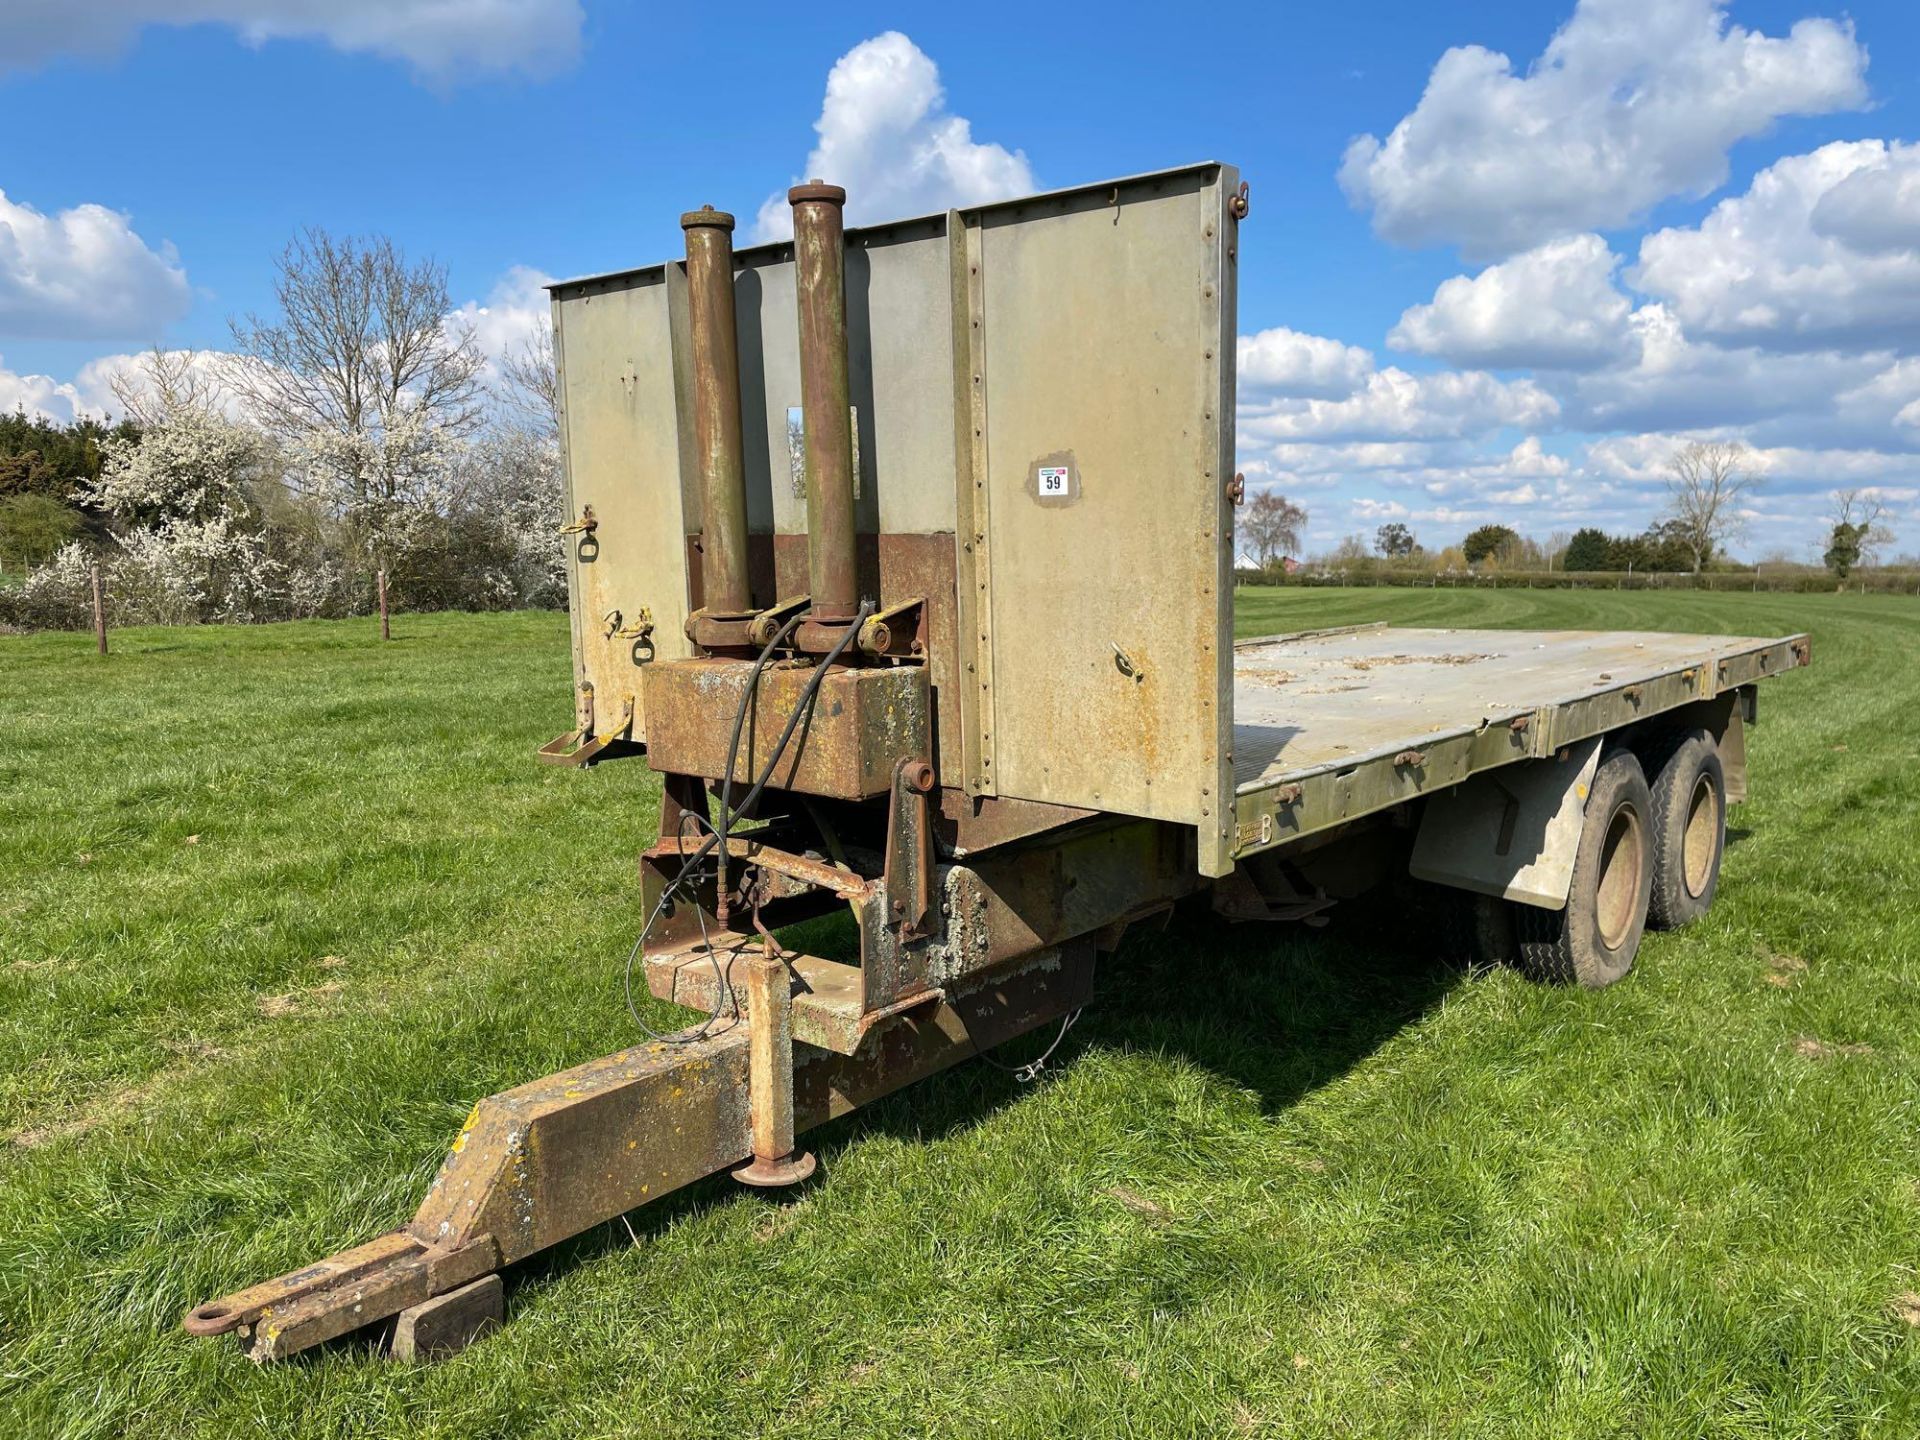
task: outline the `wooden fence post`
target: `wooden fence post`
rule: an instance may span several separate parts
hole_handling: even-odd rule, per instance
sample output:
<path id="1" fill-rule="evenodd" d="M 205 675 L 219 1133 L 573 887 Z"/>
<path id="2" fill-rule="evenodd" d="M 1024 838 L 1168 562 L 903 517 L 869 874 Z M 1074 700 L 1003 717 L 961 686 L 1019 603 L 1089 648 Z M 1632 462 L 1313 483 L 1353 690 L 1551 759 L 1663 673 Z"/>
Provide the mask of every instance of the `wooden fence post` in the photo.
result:
<path id="1" fill-rule="evenodd" d="M 98 653 L 104 656 L 108 653 L 108 642 L 103 597 L 102 577 L 99 565 L 95 563 L 91 568 L 91 583 L 93 614 Z"/>
<path id="2" fill-rule="evenodd" d="M 377 573 L 377 582 L 381 637 L 383 641 L 391 641 L 386 573 L 383 567 Z"/>

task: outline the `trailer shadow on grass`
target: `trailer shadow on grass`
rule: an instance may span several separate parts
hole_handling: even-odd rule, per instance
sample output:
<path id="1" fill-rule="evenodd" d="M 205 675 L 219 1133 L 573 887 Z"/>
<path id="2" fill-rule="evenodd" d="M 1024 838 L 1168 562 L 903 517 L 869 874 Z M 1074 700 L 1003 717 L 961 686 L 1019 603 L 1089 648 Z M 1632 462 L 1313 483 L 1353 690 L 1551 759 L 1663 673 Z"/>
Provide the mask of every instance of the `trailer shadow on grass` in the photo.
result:
<path id="1" fill-rule="evenodd" d="M 1099 966 L 1092 1003 L 1046 1064 L 1049 1071 L 1066 1071 L 1091 1046 L 1167 1056 L 1202 1068 L 1259 1097 L 1264 1112 L 1280 1111 L 1340 1077 L 1440 1001 L 1466 972 L 1442 959 L 1429 941 L 1432 928 L 1356 904 L 1335 909 L 1324 929 L 1290 924 L 1224 922 L 1199 901 L 1182 905 L 1162 929 L 1137 929 Z M 1059 1027 L 1051 1022 L 990 1052 L 1000 1065 L 967 1063 L 911 1086 L 814 1132 L 819 1144 L 834 1150 L 869 1133 L 933 1140 L 969 1126 L 1030 1089 L 1006 1069 L 1040 1057 L 1054 1041 Z"/>
<path id="2" fill-rule="evenodd" d="M 1438 1004 L 1468 973 L 1433 940 L 1438 928 L 1396 904 L 1360 902 L 1336 908 L 1322 930 L 1295 924 L 1227 924 L 1201 904 L 1183 905 L 1161 930 L 1136 929 L 1099 968 L 1094 999 L 1047 1063 L 1048 1073 L 1065 1075 L 1092 1046 L 1163 1055 L 1199 1066 L 1258 1096 L 1266 1114 L 1283 1110 L 1346 1073 Z M 822 1176 L 792 1195 L 829 1182 L 833 1159 L 868 1138 L 886 1137 L 928 1144 L 977 1125 L 1033 1089 L 1003 1068 L 966 1061 L 807 1133 L 804 1145 L 822 1157 Z M 684 1220 L 744 1199 L 739 1185 L 720 1173 L 524 1261 L 508 1272 L 509 1298 L 531 1295 L 579 1265 L 647 1240 Z M 992 1052 L 1005 1067 L 1036 1059 L 1054 1041 L 1059 1026 L 1050 1022 Z"/>

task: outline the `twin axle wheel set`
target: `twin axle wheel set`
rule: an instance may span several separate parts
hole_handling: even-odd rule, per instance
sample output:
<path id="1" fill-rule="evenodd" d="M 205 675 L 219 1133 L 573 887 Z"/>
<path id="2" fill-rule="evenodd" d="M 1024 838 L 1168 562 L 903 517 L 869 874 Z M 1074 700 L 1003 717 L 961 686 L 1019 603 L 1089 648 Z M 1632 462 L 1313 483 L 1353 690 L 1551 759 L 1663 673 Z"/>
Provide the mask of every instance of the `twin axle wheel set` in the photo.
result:
<path id="1" fill-rule="evenodd" d="M 1704 916 L 1714 901 L 1726 840 L 1727 786 L 1714 736 L 1704 728 L 1654 734 L 1638 746 L 1619 746 L 1604 754 L 1590 784 L 1566 906 L 1556 911 L 1475 895 L 1471 950 L 1476 960 L 1513 964 L 1539 981 L 1599 988 L 1623 978 L 1632 967 L 1646 929 L 1676 929 Z"/>

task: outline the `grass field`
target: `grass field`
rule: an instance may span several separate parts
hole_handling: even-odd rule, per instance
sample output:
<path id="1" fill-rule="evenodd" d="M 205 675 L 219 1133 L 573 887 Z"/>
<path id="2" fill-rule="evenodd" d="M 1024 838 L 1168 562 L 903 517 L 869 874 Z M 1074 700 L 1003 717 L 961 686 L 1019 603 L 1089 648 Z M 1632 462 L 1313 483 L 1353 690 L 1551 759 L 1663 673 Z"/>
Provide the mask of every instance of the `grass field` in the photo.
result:
<path id="1" fill-rule="evenodd" d="M 0 1435 L 706 1436 L 795 1435 L 1914 1436 L 1920 1422 L 1920 604 L 1903 598 L 1358 591 L 1243 595 L 1244 634 L 1353 621 L 1815 634 L 1815 668 L 1767 685 L 1718 907 L 1694 930 L 1648 938 L 1636 974 L 1602 994 L 1540 990 L 1508 972 L 1455 973 L 1378 907 L 1317 932 L 1185 921 L 1124 946 L 1054 1068 L 1035 1086 L 967 1065 L 815 1135 L 829 1178 L 786 1205 L 713 1181 L 511 1274 L 508 1328 L 443 1366 L 405 1369 L 350 1343 L 258 1371 L 230 1346 L 180 1334 L 187 1306 L 327 1254 L 407 1219 L 473 1099 L 630 1042 L 617 969 L 638 921 L 632 855 L 651 838 L 657 788 L 639 762 L 565 773 L 531 760 L 570 713 L 563 616 L 401 617 L 384 648 L 367 622 L 118 633 L 104 663 L 85 634 L 0 638 Z"/>

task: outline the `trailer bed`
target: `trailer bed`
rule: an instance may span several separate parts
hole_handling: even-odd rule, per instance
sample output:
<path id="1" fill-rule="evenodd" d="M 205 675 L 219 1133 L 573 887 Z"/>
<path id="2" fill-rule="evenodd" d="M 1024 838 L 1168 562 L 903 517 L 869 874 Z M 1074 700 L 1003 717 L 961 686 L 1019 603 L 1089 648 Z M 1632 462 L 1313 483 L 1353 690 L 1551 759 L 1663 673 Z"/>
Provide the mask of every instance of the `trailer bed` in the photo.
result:
<path id="1" fill-rule="evenodd" d="M 1382 625 L 1266 638 L 1238 643 L 1234 658 L 1235 853 L 1245 854 L 1404 800 L 1500 764 L 1551 753 L 1564 744 L 1718 695 L 1807 662 L 1807 637 L 1755 638 L 1643 632 L 1528 631 L 1394 628 Z"/>

